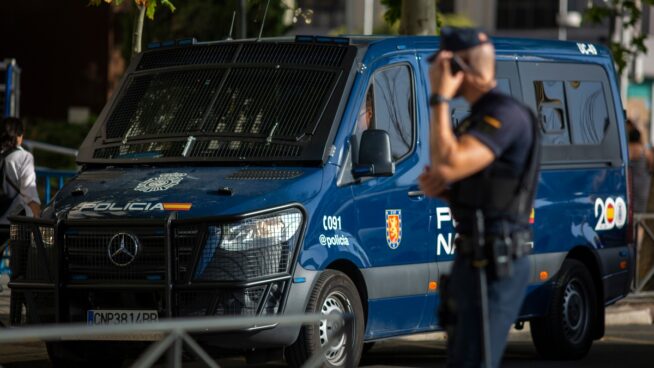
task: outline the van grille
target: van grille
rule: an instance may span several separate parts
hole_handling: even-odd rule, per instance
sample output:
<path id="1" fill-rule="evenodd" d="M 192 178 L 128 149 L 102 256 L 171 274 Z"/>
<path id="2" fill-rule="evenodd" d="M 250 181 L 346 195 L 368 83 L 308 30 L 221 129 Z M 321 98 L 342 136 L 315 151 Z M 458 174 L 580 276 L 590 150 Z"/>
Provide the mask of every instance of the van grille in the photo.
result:
<path id="1" fill-rule="evenodd" d="M 68 267 L 68 276 L 70 281 L 130 280 L 143 281 L 164 281 L 166 272 L 165 239 L 163 228 L 145 228 L 131 230 L 87 228 L 73 228 L 66 231 L 64 238 Z M 118 266 L 111 261 L 109 253 L 109 245 L 112 239 L 121 233 L 130 234 L 137 238 L 140 244 L 138 252 L 135 256 L 133 262 L 124 266 Z M 125 258 L 119 258 L 120 261 L 125 262 Z"/>
<path id="2" fill-rule="evenodd" d="M 302 171 L 296 170 L 240 170 L 225 177 L 225 179 L 232 180 L 287 180 L 294 179 L 302 175 Z"/>

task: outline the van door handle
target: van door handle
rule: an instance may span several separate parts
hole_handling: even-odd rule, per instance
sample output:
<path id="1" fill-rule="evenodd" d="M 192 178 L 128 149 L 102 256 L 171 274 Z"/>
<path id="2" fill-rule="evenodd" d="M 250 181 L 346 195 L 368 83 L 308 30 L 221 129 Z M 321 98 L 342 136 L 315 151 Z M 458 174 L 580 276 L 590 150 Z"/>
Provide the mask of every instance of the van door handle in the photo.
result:
<path id="1" fill-rule="evenodd" d="M 411 198 L 420 198 L 425 196 L 423 191 L 417 190 L 413 190 L 415 191 L 410 191 L 408 192 L 408 196 Z"/>

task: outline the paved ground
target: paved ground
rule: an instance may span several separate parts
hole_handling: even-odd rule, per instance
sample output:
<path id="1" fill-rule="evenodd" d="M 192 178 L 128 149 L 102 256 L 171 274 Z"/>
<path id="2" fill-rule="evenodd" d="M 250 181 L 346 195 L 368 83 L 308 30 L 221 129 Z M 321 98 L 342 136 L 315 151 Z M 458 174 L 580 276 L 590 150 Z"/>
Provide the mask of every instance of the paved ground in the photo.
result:
<path id="1" fill-rule="evenodd" d="M 594 344 L 588 356 L 583 360 L 564 362 L 543 360 L 538 357 L 529 339 L 528 334 L 522 333 L 512 335 L 505 358 L 503 367 L 508 368 L 516 367 L 545 368 L 587 368 L 609 367 L 632 368 L 650 368 L 654 366 L 654 326 L 630 325 L 632 326 L 609 326 L 606 337 Z M 377 344 L 361 361 L 361 367 L 445 367 L 445 343 L 439 339 L 417 341 L 404 339 L 392 339 Z M 0 363 L 6 368 L 50 368 L 42 343 L 32 343 L 0 347 Z M 246 367 L 243 359 L 234 358 L 221 360 L 217 363 L 224 367 Z M 256 367 L 281 367 L 285 365 L 281 362 L 274 362 Z M 191 368 L 202 367 L 198 362 L 188 362 L 183 366 Z"/>
<path id="2" fill-rule="evenodd" d="M 654 327 L 652 320 L 654 309 L 654 293 L 637 296 L 631 296 L 607 310 L 607 334 L 602 340 L 595 342 L 588 356 L 583 360 L 568 362 L 560 362 L 546 361 L 539 358 L 534 349 L 528 331 L 515 331 L 511 335 L 503 367 L 554 367 L 558 368 L 575 367 L 591 367 L 650 368 L 654 367 Z M 428 334 L 414 337 L 388 340 L 377 343 L 369 353 L 364 356 L 360 366 L 369 367 L 444 367 L 446 352 L 442 334 Z M 6 368 L 50 368 L 43 343 L 35 342 L 19 344 L 0 344 L 0 365 Z M 0 294 L 0 321 L 6 322 L 8 305 L 7 289 Z M 246 365 L 243 359 L 238 358 L 220 360 L 219 364 L 224 367 L 242 367 Z M 256 367 L 284 367 L 283 362 L 273 362 Z M 204 366 L 196 362 L 188 362 L 183 366 L 191 368 Z"/>

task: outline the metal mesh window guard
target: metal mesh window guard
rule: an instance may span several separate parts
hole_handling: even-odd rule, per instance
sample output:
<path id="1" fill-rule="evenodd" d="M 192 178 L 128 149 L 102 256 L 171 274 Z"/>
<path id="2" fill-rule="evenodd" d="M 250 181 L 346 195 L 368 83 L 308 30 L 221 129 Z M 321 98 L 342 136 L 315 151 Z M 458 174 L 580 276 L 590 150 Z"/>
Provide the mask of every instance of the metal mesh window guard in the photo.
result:
<path id="1" fill-rule="evenodd" d="M 91 159 L 156 159 L 160 158 L 230 160 L 254 160 L 259 161 L 301 158 L 307 151 L 321 121 L 331 125 L 333 121 L 324 115 L 333 116 L 341 91 L 336 87 L 344 83 L 343 71 L 348 69 L 353 57 L 345 58 L 351 46 L 283 43 L 245 43 L 224 45 L 198 45 L 145 53 L 137 67 L 138 72 L 129 77 L 103 127 L 103 135 L 95 140 Z"/>
<path id="2" fill-rule="evenodd" d="M 215 69 L 211 70 L 166 72 L 134 77 L 131 81 L 127 90 L 108 122 L 106 128 L 107 138 L 121 138 L 127 140 L 131 138 L 149 135 L 192 132 L 200 128 L 205 114 L 218 89 L 218 85 L 224 72 L 223 70 Z"/>
<path id="3" fill-rule="evenodd" d="M 138 65 L 137 70 L 142 70 L 183 65 L 212 64 L 223 63 L 231 61 L 238 47 L 235 43 L 232 45 L 212 45 L 178 48 L 163 50 L 144 54 Z"/>

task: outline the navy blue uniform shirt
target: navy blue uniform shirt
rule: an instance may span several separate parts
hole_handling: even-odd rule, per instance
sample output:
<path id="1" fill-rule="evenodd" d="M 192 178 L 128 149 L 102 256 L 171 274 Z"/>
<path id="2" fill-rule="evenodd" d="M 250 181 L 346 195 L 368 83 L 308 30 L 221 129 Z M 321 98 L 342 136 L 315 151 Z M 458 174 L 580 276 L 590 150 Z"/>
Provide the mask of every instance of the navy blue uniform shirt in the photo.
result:
<path id="1" fill-rule="evenodd" d="M 456 132 L 457 136 L 468 134 L 476 138 L 493 152 L 495 159 L 489 166 L 480 172 L 453 184 L 452 210 L 454 217 L 458 220 L 457 232 L 467 234 L 471 232 L 474 219 L 469 216 L 470 212 L 461 210 L 472 210 L 476 207 L 475 203 L 489 203 L 488 199 L 494 196 L 494 192 L 482 190 L 488 187 L 487 182 L 488 175 L 492 172 L 494 176 L 505 178 L 520 178 L 527 169 L 531 151 L 534 131 L 532 124 L 532 117 L 527 107 L 509 95 L 493 90 L 483 96 L 473 104 L 470 115 L 457 127 Z M 507 220 L 506 212 L 489 210 L 485 211 L 487 232 L 495 232 L 498 220 Z M 522 224 L 514 223 L 510 225 L 513 230 Z"/>

